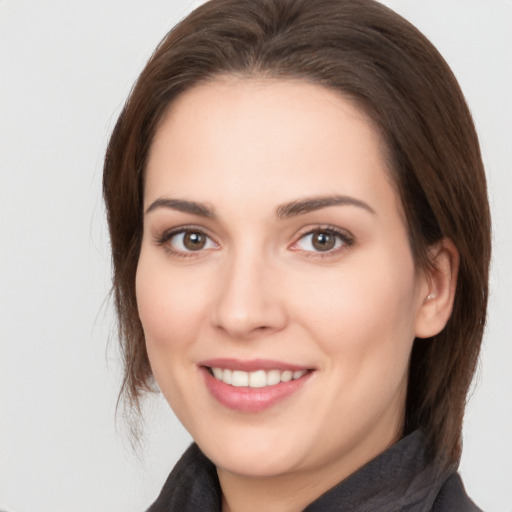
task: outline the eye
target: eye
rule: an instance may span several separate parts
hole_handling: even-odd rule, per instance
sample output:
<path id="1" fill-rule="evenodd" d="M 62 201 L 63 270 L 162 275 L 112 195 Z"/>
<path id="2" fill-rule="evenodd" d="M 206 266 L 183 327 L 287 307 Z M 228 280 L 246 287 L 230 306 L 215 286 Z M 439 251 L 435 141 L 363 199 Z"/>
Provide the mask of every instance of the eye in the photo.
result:
<path id="1" fill-rule="evenodd" d="M 183 230 L 165 233 L 158 242 L 162 245 L 164 244 L 168 246 L 169 250 L 176 253 L 186 253 L 197 252 L 202 250 L 213 249 L 217 248 L 217 244 L 207 235 L 203 232 L 199 230 L 189 229 L 181 229 Z"/>
<path id="2" fill-rule="evenodd" d="M 317 229 L 309 232 L 304 235 L 294 244 L 296 249 L 308 252 L 319 252 L 323 253 L 335 251 L 345 245 L 351 245 L 351 239 L 346 235 L 331 228 L 327 229 Z"/>

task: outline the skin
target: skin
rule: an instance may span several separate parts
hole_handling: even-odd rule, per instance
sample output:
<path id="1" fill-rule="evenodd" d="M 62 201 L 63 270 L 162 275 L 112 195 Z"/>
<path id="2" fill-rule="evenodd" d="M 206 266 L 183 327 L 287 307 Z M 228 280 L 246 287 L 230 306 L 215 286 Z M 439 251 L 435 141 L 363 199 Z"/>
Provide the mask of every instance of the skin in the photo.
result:
<path id="1" fill-rule="evenodd" d="M 297 511 L 390 446 L 401 437 L 409 358 L 415 336 L 430 336 L 442 329 L 451 311 L 457 268 L 456 251 L 447 239 L 431 250 L 438 268 L 428 273 L 418 271 L 413 261 L 400 203 L 392 184 L 381 139 L 369 120 L 350 101 L 320 86 L 298 82 L 223 77 L 187 91 L 174 102 L 159 126 L 150 151 L 145 182 L 143 240 L 136 279 L 137 299 L 151 366 L 157 383 L 173 409 L 205 454 L 216 464 L 224 496 L 223 511 Z M 256 413 L 231 409 L 219 403 L 209 392 L 198 364 L 206 359 L 227 357 L 241 360 L 272 359 L 313 369 L 308 380 L 298 391 L 270 408 Z M 282 205 L 312 197 L 330 197 L 339 194 L 362 203 L 339 204 L 283 216 L 275 215 Z M 181 233 L 162 241 L 164 232 L 185 227 L 208 235 L 202 250 L 187 250 Z M 342 230 L 333 250 L 319 251 L 311 243 L 310 230 L 331 228 Z M 181 211 L 161 199 L 194 201 L 209 209 L 211 216 Z"/>

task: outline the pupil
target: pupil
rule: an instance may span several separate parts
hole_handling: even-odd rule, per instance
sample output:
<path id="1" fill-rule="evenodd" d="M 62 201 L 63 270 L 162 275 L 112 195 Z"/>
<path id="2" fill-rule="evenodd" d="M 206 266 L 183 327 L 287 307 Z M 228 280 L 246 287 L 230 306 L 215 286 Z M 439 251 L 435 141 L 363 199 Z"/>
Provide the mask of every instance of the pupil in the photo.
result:
<path id="1" fill-rule="evenodd" d="M 184 244 L 187 249 L 192 250 L 199 250 L 203 248 L 206 242 L 205 238 L 202 234 L 195 232 L 187 233 L 184 238 Z"/>
<path id="2" fill-rule="evenodd" d="M 323 232 L 316 232 L 313 237 L 313 245 L 317 250 L 322 251 L 327 251 L 333 248 L 335 244 L 335 237 L 330 234 Z"/>

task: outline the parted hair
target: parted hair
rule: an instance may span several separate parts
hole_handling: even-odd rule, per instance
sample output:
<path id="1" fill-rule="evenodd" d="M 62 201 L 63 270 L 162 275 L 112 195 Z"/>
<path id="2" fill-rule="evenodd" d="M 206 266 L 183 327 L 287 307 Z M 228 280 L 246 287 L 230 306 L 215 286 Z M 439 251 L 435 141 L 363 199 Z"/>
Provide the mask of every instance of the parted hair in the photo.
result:
<path id="1" fill-rule="evenodd" d="M 478 141 L 470 112 L 453 73 L 433 45 L 411 24 L 376 0 L 211 0 L 193 11 L 163 38 L 137 80 L 111 134 L 104 165 L 103 190 L 110 233 L 113 265 L 113 289 L 124 368 L 120 399 L 139 412 L 141 396 L 151 389 L 152 375 L 136 303 L 135 278 L 142 238 L 144 173 L 149 150 L 156 130 L 169 105 L 182 92 L 221 75 L 301 80 L 327 87 L 349 99 L 372 119 L 386 146 L 393 181 L 405 214 L 411 250 L 418 269 L 425 270 L 430 266 L 429 247 L 446 236 L 453 241 L 461 257 L 452 315 L 443 331 L 429 339 L 415 339 L 411 356 L 403 434 L 421 427 L 427 436 L 430 457 L 454 465 L 460 459 L 462 422 L 468 390 L 476 368 L 486 316 L 490 251 L 490 219 L 485 177 Z"/>

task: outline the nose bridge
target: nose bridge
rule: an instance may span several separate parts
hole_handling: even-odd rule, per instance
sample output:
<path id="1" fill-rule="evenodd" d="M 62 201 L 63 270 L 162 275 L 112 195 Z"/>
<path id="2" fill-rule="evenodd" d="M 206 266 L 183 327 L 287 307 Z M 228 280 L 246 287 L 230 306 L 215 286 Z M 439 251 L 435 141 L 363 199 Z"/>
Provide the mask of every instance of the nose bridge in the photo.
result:
<path id="1" fill-rule="evenodd" d="M 265 250 L 253 242 L 248 241 L 244 245 L 233 250 L 226 260 L 224 269 L 219 275 L 218 293 L 213 313 L 213 323 L 232 337 L 239 338 L 245 338 L 253 336 L 258 332 L 270 332 L 281 329 L 286 324 L 286 312 L 277 287 L 279 280 L 275 267 Z"/>

